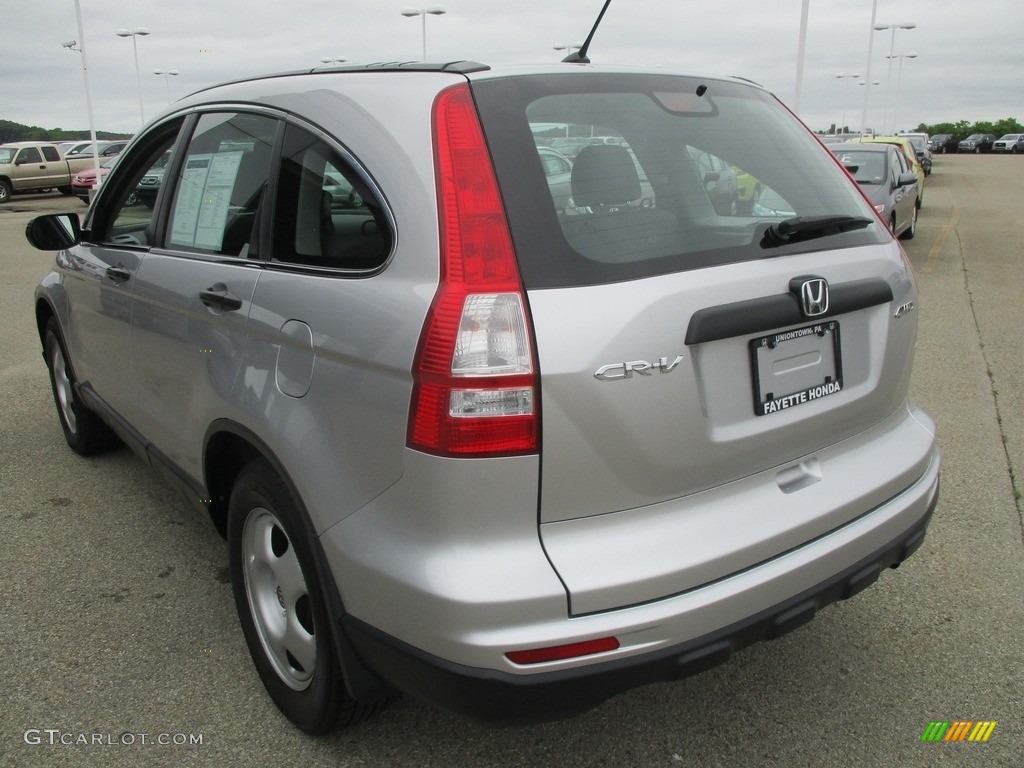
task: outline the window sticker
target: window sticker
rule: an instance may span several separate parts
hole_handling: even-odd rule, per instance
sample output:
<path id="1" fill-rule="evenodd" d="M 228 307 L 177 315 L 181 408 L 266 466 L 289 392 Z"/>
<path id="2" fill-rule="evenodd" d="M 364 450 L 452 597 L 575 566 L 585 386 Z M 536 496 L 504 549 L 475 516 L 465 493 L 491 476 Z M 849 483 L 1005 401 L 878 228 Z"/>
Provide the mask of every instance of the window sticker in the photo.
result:
<path id="1" fill-rule="evenodd" d="M 229 212 L 231 197 L 244 152 L 240 150 L 214 154 L 202 154 L 189 156 L 186 161 L 178 193 L 170 240 L 173 245 L 219 251 L 222 245 Z"/>

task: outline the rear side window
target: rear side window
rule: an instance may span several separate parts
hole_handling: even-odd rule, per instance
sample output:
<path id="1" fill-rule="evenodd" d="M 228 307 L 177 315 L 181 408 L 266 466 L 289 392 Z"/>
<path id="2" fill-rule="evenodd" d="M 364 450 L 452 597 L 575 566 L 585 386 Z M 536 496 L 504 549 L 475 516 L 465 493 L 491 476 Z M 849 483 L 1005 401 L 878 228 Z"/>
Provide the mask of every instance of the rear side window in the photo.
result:
<path id="1" fill-rule="evenodd" d="M 881 242 L 888 237 L 859 192 L 802 124 L 762 90 L 735 82 L 705 81 L 683 77 L 592 73 L 482 80 L 472 85 L 505 203 L 524 281 L 529 288 L 605 283 L 795 252 L 819 250 Z M 761 244 L 766 228 L 784 219 L 835 215 L 871 219 L 863 228 L 776 248 L 768 255 Z M 562 158 L 569 171 L 553 174 L 551 155 Z"/>
<path id="2" fill-rule="evenodd" d="M 261 200 L 268 183 L 277 121 L 266 116 L 228 113 L 205 114 L 199 119 L 178 173 L 167 234 L 168 244 L 176 249 L 246 257 L 254 240 Z"/>
<path id="3" fill-rule="evenodd" d="M 307 130 L 291 124 L 286 127 L 279 177 L 273 228 L 273 261 L 319 268 L 362 271 L 376 269 L 383 265 L 391 251 L 392 230 L 377 192 L 356 170 L 350 158 Z"/>
<path id="4" fill-rule="evenodd" d="M 44 157 L 47 162 L 53 162 L 58 161 L 61 159 L 57 148 L 52 146 L 42 146 L 42 152 Z"/>

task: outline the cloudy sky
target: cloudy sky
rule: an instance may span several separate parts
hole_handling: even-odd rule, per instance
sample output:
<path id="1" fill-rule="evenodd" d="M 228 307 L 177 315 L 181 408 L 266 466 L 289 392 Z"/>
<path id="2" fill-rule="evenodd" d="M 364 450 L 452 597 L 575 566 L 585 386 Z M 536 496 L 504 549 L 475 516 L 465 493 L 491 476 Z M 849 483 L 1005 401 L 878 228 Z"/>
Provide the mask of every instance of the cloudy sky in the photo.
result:
<path id="1" fill-rule="evenodd" d="M 147 28 L 151 35 L 135 37 L 142 89 L 142 110 L 147 121 L 171 101 L 204 86 L 235 78 L 318 66 L 322 57 L 345 57 L 352 63 L 421 59 L 421 19 L 402 17 L 405 0 L 286 0 L 274 3 L 231 0 L 80 0 L 95 121 L 98 130 L 133 132 L 140 126 L 140 108 L 132 39 L 116 36 L 117 29 Z M 1024 42 L 1024 4 L 1017 0 L 990 0 L 978 6 L 947 0 L 810 0 L 799 114 L 813 130 L 842 122 L 859 129 L 868 89 L 867 125 L 878 130 L 913 129 L 920 122 L 1024 119 Z M 740 75 L 764 84 L 790 106 L 795 104 L 802 0 L 711 2 L 707 0 L 613 0 L 589 52 L 594 63 L 644 65 L 703 74 Z M 0 119 L 48 128 L 87 129 L 88 123 L 81 55 L 60 45 L 80 38 L 73 0 L 7 1 L 0 17 Z M 438 0 L 447 14 L 425 18 L 428 60 L 472 59 L 489 64 L 558 61 L 563 54 L 552 47 L 583 41 L 603 0 Z M 877 24 L 916 24 L 916 28 L 870 32 L 873 1 Z M 870 79 L 879 85 L 860 85 L 868 71 L 868 44 L 873 37 Z M 178 71 L 176 76 L 153 74 L 157 69 Z"/>

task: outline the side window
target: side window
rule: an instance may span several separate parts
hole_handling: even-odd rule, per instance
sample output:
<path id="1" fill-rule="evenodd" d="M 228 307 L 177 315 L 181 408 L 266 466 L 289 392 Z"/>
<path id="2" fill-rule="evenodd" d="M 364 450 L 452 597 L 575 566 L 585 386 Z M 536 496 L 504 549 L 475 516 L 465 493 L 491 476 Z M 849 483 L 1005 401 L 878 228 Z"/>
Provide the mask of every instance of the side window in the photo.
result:
<path id="1" fill-rule="evenodd" d="M 39 151 L 36 147 L 25 147 L 19 154 L 16 162 L 19 164 L 38 163 L 42 163 L 42 157 Z"/>
<path id="2" fill-rule="evenodd" d="M 392 231 L 381 202 L 374 191 L 353 168 L 349 160 L 322 140 L 300 128 L 290 125 L 286 127 L 274 217 L 273 252 L 270 256 L 273 261 L 333 269 L 366 270 L 380 267 L 391 253 Z"/>
<path id="3" fill-rule="evenodd" d="M 104 240 L 111 243 L 130 245 L 153 245 L 154 211 L 158 194 L 163 185 L 163 171 L 170 158 L 170 151 L 177 136 L 177 130 L 171 130 L 138 160 L 134 156 L 124 165 L 127 173 L 132 173 L 124 185 L 116 174 L 113 183 L 108 179 L 104 182 L 117 201 L 110 212 L 108 233 Z M 105 222 L 98 222 L 101 229 Z"/>
<path id="4" fill-rule="evenodd" d="M 540 155 L 545 167 L 545 172 L 546 176 L 552 176 L 563 173 L 567 173 L 571 171 L 571 166 L 566 158 L 554 153 L 545 153 Z"/>
<path id="5" fill-rule="evenodd" d="M 896 153 L 900 167 L 900 173 L 903 173 L 913 171 L 913 166 L 912 164 L 903 153 L 897 150 Z"/>
<path id="6" fill-rule="evenodd" d="M 909 165 L 899 151 L 889 151 L 891 172 L 890 173 L 892 185 L 896 184 L 900 175 L 909 169 Z"/>
<path id="7" fill-rule="evenodd" d="M 44 157 L 47 162 L 53 162 L 58 161 L 61 159 L 57 148 L 53 146 L 42 146 L 42 152 Z"/>
<path id="8" fill-rule="evenodd" d="M 167 232 L 167 246 L 184 250 L 247 257 L 254 239 L 260 202 L 268 181 L 277 121 L 269 117 L 234 113 L 204 114 L 198 121 L 174 184 L 174 195 Z"/>

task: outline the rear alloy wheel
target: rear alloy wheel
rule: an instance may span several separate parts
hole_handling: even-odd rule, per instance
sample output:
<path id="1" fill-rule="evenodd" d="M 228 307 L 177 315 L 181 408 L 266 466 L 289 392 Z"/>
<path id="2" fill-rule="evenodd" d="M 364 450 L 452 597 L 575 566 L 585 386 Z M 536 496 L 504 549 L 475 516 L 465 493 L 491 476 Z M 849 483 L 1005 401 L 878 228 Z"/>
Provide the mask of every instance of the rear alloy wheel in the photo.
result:
<path id="1" fill-rule="evenodd" d="M 257 459 L 241 472 L 232 491 L 228 515 L 228 538 L 231 578 L 235 601 L 246 642 L 262 682 L 273 701 L 296 726 L 310 734 L 323 734 L 359 721 L 376 709 L 359 703 L 348 695 L 333 641 L 331 625 L 311 547 L 312 534 L 289 490 L 266 461 Z"/>
<path id="2" fill-rule="evenodd" d="M 47 323 L 44 339 L 44 352 L 60 423 L 69 447 L 80 455 L 89 455 L 113 449 L 120 444 L 119 438 L 100 418 L 83 403 L 75 387 L 76 379 L 55 319 L 51 318 Z"/>

